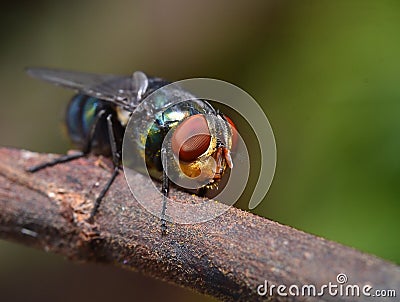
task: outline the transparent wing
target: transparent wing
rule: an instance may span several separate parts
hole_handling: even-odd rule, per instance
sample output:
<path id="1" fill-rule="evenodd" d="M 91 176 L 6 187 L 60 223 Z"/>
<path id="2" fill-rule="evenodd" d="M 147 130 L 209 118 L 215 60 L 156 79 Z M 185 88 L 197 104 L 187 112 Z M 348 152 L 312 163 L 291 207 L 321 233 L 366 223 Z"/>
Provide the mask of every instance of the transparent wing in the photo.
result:
<path id="1" fill-rule="evenodd" d="M 120 106 L 129 111 L 133 111 L 140 101 L 142 96 L 150 84 L 154 86 L 164 85 L 164 81 L 158 78 L 153 78 L 149 79 L 141 72 L 135 72 L 132 77 L 106 74 L 97 74 L 45 68 L 27 68 L 28 75 L 60 86 L 76 90 L 83 94 L 95 97 L 103 100 L 112 102 Z"/>

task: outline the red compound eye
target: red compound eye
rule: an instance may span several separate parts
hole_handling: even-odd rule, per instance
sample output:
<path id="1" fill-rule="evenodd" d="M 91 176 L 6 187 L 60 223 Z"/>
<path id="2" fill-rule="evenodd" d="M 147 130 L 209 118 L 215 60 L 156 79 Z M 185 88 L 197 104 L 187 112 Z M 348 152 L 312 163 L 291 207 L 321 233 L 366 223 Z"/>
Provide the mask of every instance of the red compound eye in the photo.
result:
<path id="1" fill-rule="evenodd" d="M 232 134 L 232 150 L 235 150 L 237 146 L 238 136 L 238 132 L 235 124 L 234 123 L 228 116 L 224 115 L 225 118 L 228 122 L 231 128 Z"/>
<path id="2" fill-rule="evenodd" d="M 204 116 L 200 114 L 198 114 L 189 117 L 180 124 L 175 131 L 172 137 L 172 149 L 175 154 L 179 154 L 179 159 L 186 162 L 190 162 L 195 160 L 202 154 L 207 151 L 210 144 L 211 138 L 207 122 Z"/>

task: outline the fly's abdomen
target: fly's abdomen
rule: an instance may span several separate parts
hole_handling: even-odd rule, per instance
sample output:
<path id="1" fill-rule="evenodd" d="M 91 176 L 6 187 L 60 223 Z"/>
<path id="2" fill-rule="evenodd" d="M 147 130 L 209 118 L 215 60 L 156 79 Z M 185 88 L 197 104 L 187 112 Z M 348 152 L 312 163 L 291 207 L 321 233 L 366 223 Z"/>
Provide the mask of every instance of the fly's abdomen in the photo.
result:
<path id="1" fill-rule="evenodd" d="M 66 122 L 68 134 L 74 145 L 78 148 L 84 151 L 89 151 L 85 149 L 90 140 L 90 152 L 107 156 L 111 155 L 110 141 L 107 124 L 106 117 L 111 114 L 113 119 L 114 133 L 118 141 L 121 140 L 124 131 L 120 123 L 117 119 L 115 109 L 107 103 L 99 99 L 81 94 L 77 94 L 71 100 L 67 109 L 66 116 Z M 90 132 L 91 132 L 98 115 L 101 110 L 106 111 L 98 121 L 95 127 L 92 140 L 90 138 Z"/>

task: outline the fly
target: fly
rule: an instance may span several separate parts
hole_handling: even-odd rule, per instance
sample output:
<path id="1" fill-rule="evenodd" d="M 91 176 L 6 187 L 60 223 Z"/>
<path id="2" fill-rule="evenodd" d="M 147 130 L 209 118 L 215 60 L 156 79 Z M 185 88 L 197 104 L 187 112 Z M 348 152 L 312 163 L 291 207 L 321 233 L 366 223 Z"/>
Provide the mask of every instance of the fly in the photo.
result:
<path id="1" fill-rule="evenodd" d="M 122 143 L 128 121 L 131 115 L 146 97 L 170 82 L 156 77 L 149 77 L 141 71 L 134 72 L 131 76 L 104 75 L 53 69 L 39 68 L 33 68 L 26 71 L 31 76 L 78 92 L 70 101 L 66 111 L 65 121 L 69 138 L 80 151 L 74 154 L 65 155 L 50 161 L 28 168 L 28 172 L 35 172 L 45 168 L 86 156 L 90 153 L 111 157 L 113 162 L 113 169 L 112 174 L 96 199 L 88 221 L 93 221 L 102 200 L 122 168 Z M 162 233 L 166 234 L 166 221 L 165 216 L 166 202 L 169 192 L 169 179 L 164 167 L 168 167 L 167 156 L 161 156 L 166 152 L 161 145 L 169 130 L 174 130 L 171 140 L 172 149 L 179 159 L 181 172 L 190 177 L 195 177 L 203 170 L 208 171 L 206 185 L 199 190 L 204 192 L 217 184 L 228 167 L 232 168 L 232 160 L 230 155 L 235 127 L 232 121 L 226 116 L 212 107 L 207 101 L 195 98 L 182 102 L 174 102 L 166 96 L 159 105 L 163 110 L 162 114 L 154 117 L 154 122 L 143 143 L 144 152 L 138 152 L 139 156 L 143 156 L 150 176 L 162 181 L 162 190 L 163 198 L 161 218 Z M 216 167 L 212 168 L 207 165 L 209 157 L 215 160 Z M 172 96 L 180 91 L 171 91 Z"/>

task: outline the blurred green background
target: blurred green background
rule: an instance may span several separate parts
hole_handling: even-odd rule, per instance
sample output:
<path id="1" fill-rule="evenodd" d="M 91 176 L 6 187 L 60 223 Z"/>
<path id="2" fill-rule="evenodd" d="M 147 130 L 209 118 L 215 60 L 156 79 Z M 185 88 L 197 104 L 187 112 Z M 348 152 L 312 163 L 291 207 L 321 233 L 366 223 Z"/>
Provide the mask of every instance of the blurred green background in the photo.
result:
<path id="1" fill-rule="evenodd" d="M 222 79 L 237 85 L 252 95 L 264 109 L 274 130 L 278 153 L 277 171 L 272 186 L 265 200 L 254 212 L 268 218 L 376 255 L 400 264 L 399 216 L 400 202 L 400 3 L 396 1 L 177 1 L 40 1 L 6 2 L 0 12 L 0 85 L 1 89 L 0 132 L 1 145 L 19 147 L 42 152 L 65 153 L 69 146 L 68 141 L 62 134 L 63 111 L 71 95 L 70 91 L 28 78 L 22 69 L 27 66 L 54 67 L 100 73 L 130 74 L 134 69 L 172 80 L 194 77 L 210 77 Z M 140 275 L 108 267 L 70 263 L 60 257 L 0 240 L 0 290 L 4 301 L 82 301 L 94 298 L 98 301 L 124 300 L 205 301 L 204 297 Z"/>

